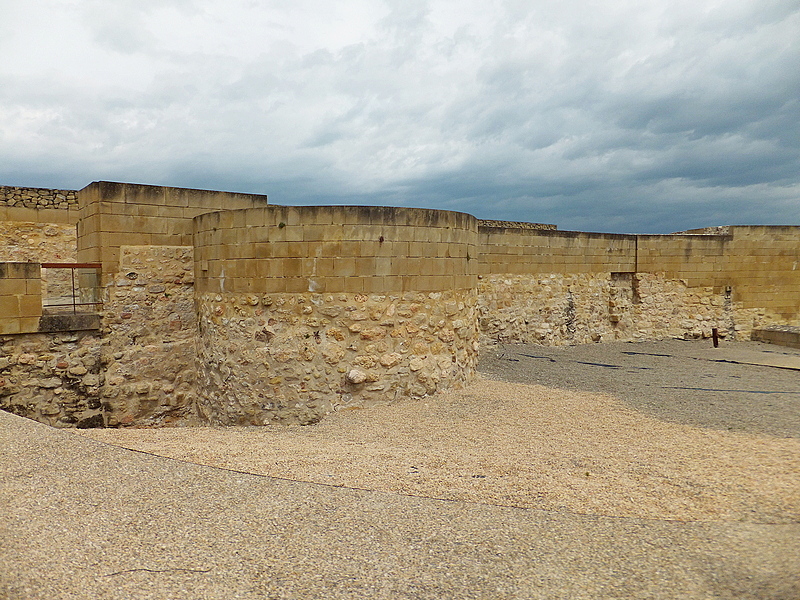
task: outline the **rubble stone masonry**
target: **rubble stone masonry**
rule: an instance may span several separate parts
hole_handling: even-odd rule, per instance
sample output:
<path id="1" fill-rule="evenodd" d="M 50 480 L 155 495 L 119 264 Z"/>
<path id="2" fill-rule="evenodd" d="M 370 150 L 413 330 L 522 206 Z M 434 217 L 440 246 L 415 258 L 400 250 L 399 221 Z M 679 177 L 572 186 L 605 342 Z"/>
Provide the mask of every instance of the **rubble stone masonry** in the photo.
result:
<path id="1" fill-rule="evenodd" d="M 23 335 L 0 337 L 0 408 L 57 427 L 74 427 L 85 428 L 105 426 L 104 409 L 100 393 L 104 378 L 103 356 L 108 343 L 91 332 L 67 332 L 52 334 L 34 333 Z"/>
<path id="2" fill-rule="evenodd" d="M 79 192 L 78 238 L 74 235 L 75 210 L 11 205 L 0 200 L 0 305 L 0 407 L 61 427 L 223 424 L 314 423 L 331 411 L 362 407 L 403 397 L 416 398 L 465 383 L 474 375 L 479 343 L 528 342 L 552 345 L 674 337 L 703 338 L 716 329 L 723 338 L 748 339 L 757 327 L 800 325 L 800 227 L 734 226 L 663 235 L 630 235 L 558 231 L 554 226 L 478 220 L 467 214 L 444 211 L 375 207 L 289 207 L 268 205 L 264 196 L 103 182 L 96 182 Z M 99 330 L 41 334 L 41 263 L 76 260 L 102 263 L 103 324 Z"/>
<path id="3" fill-rule="evenodd" d="M 10 207 L 36 209 L 57 209 L 66 210 L 78 208 L 78 194 L 76 190 L 62 190 L 43 188 L 35 188 L 4 186 L 0 186 L 0 205 Z"/>
<path id="4" fill-rule="evenodd" d="M 4 186 L 0 186 L 0 222 L 7 221 L 76 224 L 78 217 L 78 192 L 74 190 L 58 190 L 52 189 Z"/>
<path id="5" fill-rule="evenodd" d="M 732 303 L 725 293 L 715 293 L 712 287 L 690 288 L 683 281 L 665 278 L 664 274 L 632 273 L 577 274 L 569 275 L 552 273 L 537 276 L 493 275 L 485 277 L 479 284 L 479 312 L 481 338 L 483 343 L 502 342 L 535 343 L 545 345 L 579 344 L 606 341 L 637 341 L 675 337 L 690 338 L 709 338 L 716 327 L 721 337 L 744 335 L 743 327 L 737 320 Z"/>
<path id="6" fill-rule="evenodd" d="M 184 246 L 122 246 L 120 250 L 118 271 L 106 281 L 105 291 L 103 328 L 105 376 L 100 392 L 106 410 L 108 426 L 175 424 L 194 424 L 196 335 L 197 329 L 193 293 L 193 248 Z"/>
<path id="7" fill-rule="evenodd" d="M 404 397 L 420 397 L 464 383 L 474 375 L 477 353 L 475 322 L 475 291 L 469 290 L 438 292 L 412 292 L 389 294 L 203 294 L 198 300 L 200 330 L 198 398 L 198 414 L 203 422 L 228 425 L 260 425 L 275 422 L 314 423 L 331 411 L 367 406 Z"/>

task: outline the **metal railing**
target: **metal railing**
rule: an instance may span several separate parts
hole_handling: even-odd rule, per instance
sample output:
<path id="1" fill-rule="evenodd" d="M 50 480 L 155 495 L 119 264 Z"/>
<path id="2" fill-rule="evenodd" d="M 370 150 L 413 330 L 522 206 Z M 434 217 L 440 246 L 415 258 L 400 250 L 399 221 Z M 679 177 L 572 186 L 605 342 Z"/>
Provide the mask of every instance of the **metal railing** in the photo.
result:
<path id="1" fill-rule="evenodd" d="M 80 307 L 90 307 L 88 311 L 97 312 L 102 305 L 100 298 L 100 285 L 101 263 L 41 263 L 43 284 L 42 297 L 43 312 L 52 313 L 71 312 L 77 314 Z M 79 312 L 85 312 L 88 309 L 83 309 Z"/>

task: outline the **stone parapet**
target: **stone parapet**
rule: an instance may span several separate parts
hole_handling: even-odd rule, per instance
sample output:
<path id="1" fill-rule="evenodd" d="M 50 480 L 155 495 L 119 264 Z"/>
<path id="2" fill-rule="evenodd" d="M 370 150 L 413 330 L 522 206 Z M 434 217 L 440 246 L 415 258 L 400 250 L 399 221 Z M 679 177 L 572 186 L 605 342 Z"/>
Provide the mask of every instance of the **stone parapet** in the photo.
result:
<path id="1" fill-rule="evenodd" d="M 78 262 L 102 262 L 105 273 L 116 273 L 119 264 L 121 246 L 192 246 L 192 219 L 200 214 L 226 209 L 230 210 L 267 205 L 267 196 L 180 188 L 110 182 L 101 181 L 93 183 L 79 191 Z"/>
<path id="2" fill-rule="evenodd" d="M 572 274 L 620 272 L 636 271 L 637 237 L 628 235 L 549 230 L 529 230 L 479 227 L 479 260 L 478 273 L 482 275 L 507 274 L 518 275 L 531 274 L 545 274 L 557 272 Z"/>
<path id="3" fill-rule="evenodd" d="M 35 209 L 58 209 L 65 210 L 78 208 L 77 190 L 69 190 L 4 186 L 0 186 L 0 205 L 11 207 Z"/>
<path id="4" fill-rule="evenodd" d="M 557 226 L 555 224 L 551 224 L 524 222 L 511 221 L 478 219 L 478 227 L 511 229 L 538 230 L 557 230 Z"/>
<path id="5" fill-rule="evenodd" d="M 198 292 L 281 293 L 397 293 L 411 291 L 431 292 L 474 288 L 477 282 L 475 271 L 477 260 L 475 217 L 461 213 L 434 210 L 368 207 L 291 207 L 273 206 L 256 209 L 220 212 L 202 215 L 195 219 L 196 277 Z"/>

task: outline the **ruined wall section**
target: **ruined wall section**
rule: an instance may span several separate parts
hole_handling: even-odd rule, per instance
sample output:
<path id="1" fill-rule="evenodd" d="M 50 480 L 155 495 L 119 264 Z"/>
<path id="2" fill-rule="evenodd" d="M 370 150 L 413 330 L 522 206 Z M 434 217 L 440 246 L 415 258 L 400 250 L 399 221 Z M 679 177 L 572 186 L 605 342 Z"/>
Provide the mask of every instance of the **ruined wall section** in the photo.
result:
<path id="1" fill-rule="evenodd" d="M 0 186 L 0 262 L 74 262 L 76 258 L 76 224 L 78 216 L 77 191 L 72 190 L 61 190 L 4 186 Z"/>
<path id="2" fill-rule="evenodd" d="M 632 236 L 548 230 L 538 230 L 484 225 L 479 228 L 480 251 L 478 293 L 478 308 L 481 339 L 485 342 L 516 342 L 552 345 L 579 343 L 623 338 L 634 330 L 633 316 L 627 309 L 634 301 L 632 274 L 636 268 L 636 239 Z"/>
<path id="3" fill-rule="evenodd" d="M 75 210 L 78 206 L 77 191 L 57 189 L 8 186 L 0 186 L 0 206 L 35 209 L 44 209 Z"/>
<path id="4" fill-rule="evenodd" d="M 264 424 L 272 422 L 314 423 L 328 412 L 407 397 L 419 397 L 463 383 L 473 376 L 477 357 L 475 249 L 476 223 L 470 215 L 440 211 L 362 207 L 276 207 L 200 216 L 195 220 L 196 299 L 200 330 L 198 356 L 198 410 L 201 417 L 214 424 Z"/>
<path id="5" fill-rule="evenodd" d="M 0 262 L 102 262 L 105 321 L 101 337 L 94 333 L 38 333 L 41 283 L 31 264 L 21 276 L 0 277 L 0 406 L 56 426 L 75 426 L 222 423 L 314 422 L 327 412 L 427 394 L 463 383 L 474 374 L 479 326 L 482 340 L 560 344 L 681 337 L 709 337 L 714 327 L 724 336 L 748 339 L 752 330 L 773 325 L 800 325 L 800 227 L 735 226 L 665 235 L 625 235 L 558 231 L 550 226 L 483 221 L 458 213 L 373 207 L 267 207 L 264 196 L 97 182 L 79 192 L 82 219 L 76 256 L 73 204 L 27 204 L 0 203 Z"/>
<path id="6" fill-rule="evenodd" d="M 638 269 L 643 272 L 662 273 L 665 278 L 683 281 L 689 288 L 710 287 L 729 305 L 737 337 L 748 340 L 754 329 L 776 324 L 795 325 L 800 323 L 800 227 L 782 226 L 732 226 L 722 229 L 722 235 L 688 234 L 638 236 Z"/>
<path id="7" fill-rule="evenodd" d="M 103 324 L 105 378 L 100 393 L 103 400 L 108 426 L 128 425 L 185 424 L 194 424 L 195 347 L 196 325 L 193 294 L 193 249 L 185 246 L 121 246 L 119 270 L 107 285 Z"/>
<path id="8" fill-rule="evenodd" d="M 0 221 L 40 223 L 54 223 L 75 225 L 78 219 L 78 199 L 76 190 L 58 190 L 54 189 L 0 186 Z"/>
<path id="9" fill-rule="evenodd" d="M 0 408 L 7 411 L 56 427 L 77 427 L 81 428 L 100 427 L 104 426 L 104 412 L 100 391 L 104 381 L 103 368 L 103 342 L 91 332 L 68 332 L 50 334 L 38 333 L 8 336 L 0 336 Z"/>
<path id="10" fill-rule="evenodd" d="M 510 229 L 537 230 L 548 230 L 552 231 L 557 230 L 557 226 L 553 224 L 523 222 L 511 221 L 493 220 L 479 219 L 478 222 L 479 227 L 486 227 Z"/>
<path id="11" fill-rule="evenodd" d="M 0 220 L 0 262 L 75 262 L 77 245 L 75 225 L 57 223 L 24 221 L 6 221 Z"/>
<path id="12" fill-rule="evenodd" d="M 536 276 L 514 275 L 492 275 L 484 277 L 479 284 L 479 313 L 482 340 L 487 343 L 515 342 L 557 345 L 612 341 L 637 341 L 675 337 L 696 338 L 710 337 L 714 327 L 724 337 L 735 334 L 734 318 L 731 303 L 711 287 L 689 288 L 683 281 L 664 278 L 662 274 L 604 273 L 566 275 L 552 273 Z"/>
<path id="13" fill-rule="evenodd" d="M 106 377 L 101 392 L 107 425 L 194 423 L 195 338 L 197 332 L 193 296 L 192 219 L 199 214 L 225 209 L 248 208 L 267 205 L 267 196 L 96 181 L 79 192 L 78 258 L 79 262 L 100 262 L 103 266 L 104 331 Z"/>

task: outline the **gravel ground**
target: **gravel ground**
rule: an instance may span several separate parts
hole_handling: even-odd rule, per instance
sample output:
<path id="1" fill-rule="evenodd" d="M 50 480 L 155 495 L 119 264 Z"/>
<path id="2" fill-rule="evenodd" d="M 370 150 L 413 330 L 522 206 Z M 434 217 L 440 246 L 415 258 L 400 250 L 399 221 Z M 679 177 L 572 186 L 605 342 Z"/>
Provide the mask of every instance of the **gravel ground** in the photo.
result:
<path id="1" fill-rule="evenodd" d="M 471 502 L 448 501 L 274 479 L 157 457 L 97 442 L 0 411 L 0 456 L 14 457 L 0 462 L 0 597 L 4 600 L 216 600 L 383 599 L 388 600 L 551 599 L 587 600 L 632 598 L 673 599 L 786 600 L 800 598 L 800 525 L 628 519 L 501 507 Z"/>
<path id="2" fill-rule="evenodd" d="M 798 371 L 715 362 L 685 356 L 702 348 L 682 341 L 653 344 L 618 344 L 557 348 L 506 346 L 487 350 L 481 365 L 485 375 L 466 388 L 428 398 L 330 415 L 316 426 L 300 427 L 84 430 L 78 433 L 100 441 L 179 460 L 286 479 L 442 499 L 606 516 L 701 521 L 745 521 L 757 523 L 792 523 L 800 521 L 800 440 L 798 436 Z M 571 390 L 515 382 L 528 380 Z M 747 390 L 727 392 L 686 389 L 697 388 Z"/>

